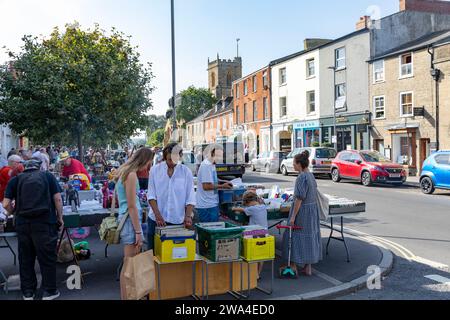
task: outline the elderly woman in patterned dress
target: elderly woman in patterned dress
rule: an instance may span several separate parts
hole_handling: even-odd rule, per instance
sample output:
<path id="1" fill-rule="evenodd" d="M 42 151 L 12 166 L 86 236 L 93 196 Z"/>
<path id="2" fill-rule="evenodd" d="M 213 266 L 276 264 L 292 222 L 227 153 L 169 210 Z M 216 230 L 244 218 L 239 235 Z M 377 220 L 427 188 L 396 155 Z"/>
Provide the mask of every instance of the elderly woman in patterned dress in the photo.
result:
<path id="1" fill-rule="evenodd" d="M 298 276 L 297 265 L 303 265 L 302 273 L 308 276 L 312 276 L 312 265 L 317 263 L 322 260 L 322 247 L 320 227 L 320 221 L 317 192 L 317 184 L 313 175 L 309 170 L 309 152 L 305 151 L 294 158 L 294 166 L 296 171 L 300 172 L 295 184 L 295 202 L 291 210 L 289 218 L 289 225 L 303 228 L 299 230 L 293 230 L 292 235 L 291 263 L 291 267 Z M 289 237 L 289 233 L 285 232 L 283 236 L 283 258 L 288 260 Z"/>

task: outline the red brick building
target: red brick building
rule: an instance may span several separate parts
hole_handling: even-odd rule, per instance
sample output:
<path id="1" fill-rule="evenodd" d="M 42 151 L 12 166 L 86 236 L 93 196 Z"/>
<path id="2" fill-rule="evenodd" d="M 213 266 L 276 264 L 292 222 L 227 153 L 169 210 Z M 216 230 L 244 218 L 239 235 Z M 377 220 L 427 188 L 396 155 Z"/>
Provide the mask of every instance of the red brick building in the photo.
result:
<path id="1" fill-rule="evenodd" d="M 271 111 L 270 71 L 270 67 L 265 67 L 247 76 L 233 82 L 234 110 L 235 135 L 241 135 L 243 143 L 247 145 L 251 158 L 262 152 L 270 151 L 270 140 L 271 134 L 270 129 L 272 109 Z"/>

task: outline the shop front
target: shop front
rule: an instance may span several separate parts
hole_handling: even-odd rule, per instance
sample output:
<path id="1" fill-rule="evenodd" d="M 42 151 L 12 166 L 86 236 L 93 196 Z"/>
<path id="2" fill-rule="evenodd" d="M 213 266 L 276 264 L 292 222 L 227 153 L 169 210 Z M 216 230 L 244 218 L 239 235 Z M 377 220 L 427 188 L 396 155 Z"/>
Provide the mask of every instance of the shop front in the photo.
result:
<path id="1" fill-rule="evenodd" d="M 365 113 L 363 114 L 341 115 L 336 117 L 337 145 L 337 151 L 339 152 L 345 150 L 370 150 L 370 132 L 369 127 L 371 123 L 371 118 L 370 113 Z M 334 136 L 334 117 L 328 117 L 320 119 L 321 129 L 321 142 L 333 145 L 332 137 Z"/>
<path id="2" fill-rule="evenodd" d="M 294 134 L 294 148 L 311 147 L 316 143 L 320 144 L 321 140 L 321 135 L 320 120 L 315 120 L 311 121 L 304 121 L 293 124 Z"/>

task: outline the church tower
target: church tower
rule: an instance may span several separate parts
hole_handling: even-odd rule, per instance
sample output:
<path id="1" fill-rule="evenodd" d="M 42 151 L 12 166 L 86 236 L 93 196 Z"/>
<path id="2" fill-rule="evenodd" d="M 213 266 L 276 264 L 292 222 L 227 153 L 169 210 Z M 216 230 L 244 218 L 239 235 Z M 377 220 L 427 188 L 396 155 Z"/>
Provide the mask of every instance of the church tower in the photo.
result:
<path id="1" fill-rule="evenodd" d="M 210 62 L 208 57 L 208 87 L 211 92 L 218 100 L 232 96 L 232 82 L 242 77 L 242 61 L 241 57 L 237 57 L 232 60 L 220 59 L 218 54 L 217 56 L 217 60 Z"/>

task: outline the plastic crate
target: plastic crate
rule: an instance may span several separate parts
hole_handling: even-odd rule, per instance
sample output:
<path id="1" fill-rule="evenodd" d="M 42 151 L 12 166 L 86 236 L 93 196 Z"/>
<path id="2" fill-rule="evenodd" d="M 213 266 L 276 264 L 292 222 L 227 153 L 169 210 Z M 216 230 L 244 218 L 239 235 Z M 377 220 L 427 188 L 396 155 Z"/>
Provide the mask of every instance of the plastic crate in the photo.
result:
<path id="1" fill-rule="evenodd" d="M 244 229 L 228 222 L 223 222 L 219 223 L 196 224 L 199 248 L 199 253 L 211 261 L 216 262 L 223 262 L 232 261 L 240 259 L 241 245 L 241 240 Z"/>
<path id="2" fill-rule="evenodd" d="M 187 262 L 195 260 L 196 250 L 196 245 L 195 236 L 189 237 L 170 237 L 155 235 L 155 254 L 162 263 L 166 263 Z"/>
<path id="3" fill-rule="evenodd" d="M 242 202 L 243 198 L 244 193 L 245 195 L 246 189 L 244 188 L 239 188 L 241 189 L 225 190 L 219 190 L 219 200 L 221 204 L 232 204 L 238 202 Z"/>
<path id="4" fill-rule="evenodd" d="M 244 213 L 236 212 L 232 211 L 233 205 L 222 205 L 221 208 L 221 214 L 223 215 L 234 222 L 241 224 L 247 224 L 249 221 L 249 217 Z"/>
<path id="5" fill-rule="evenodd" d="M 268 236 L 263 238 L 247 238 L 242 239 L 242 256 L 245 260 L 250 261 L 255 261 L 268 260 L 275 259 L 275 237 L 271 236 Z"/>

